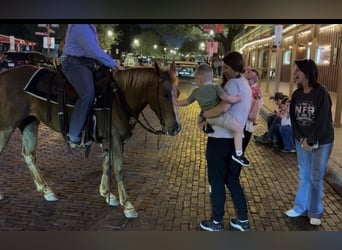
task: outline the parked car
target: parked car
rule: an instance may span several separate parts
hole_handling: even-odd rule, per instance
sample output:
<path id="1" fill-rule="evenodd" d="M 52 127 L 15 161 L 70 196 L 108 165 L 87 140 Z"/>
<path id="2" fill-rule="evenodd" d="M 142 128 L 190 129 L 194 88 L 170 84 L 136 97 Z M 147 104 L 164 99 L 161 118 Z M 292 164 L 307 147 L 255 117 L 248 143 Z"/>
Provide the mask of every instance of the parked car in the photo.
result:
<path id="1" fill-rule="evenodd" d="M 7 69 L 15 67 L 21 65 L 26 64 L 37 65 L 54 69 L 55 67 L 53 63 L 49 62 L 49 61 L 42 53 L 34 51 L 19 51 L 21 52 L 13 51 L 8 51 L 3 53 L 0 57 L 0 69 Z"/>
<path id="2" fill-rule="evenodd" d="M 138 58 L 131 53 L 129 53 L 124 60 L 123 65 L 126 67 L 133 67 L 139 65 Z"/>
<path id="3" fill-rule="evenodd" d="M 194 77 L 195 71 L 197 69 L 198 65 L 196 62 L 188 61 L 175 61 L 176 67 L 176 75 L 179 77 Z"/>

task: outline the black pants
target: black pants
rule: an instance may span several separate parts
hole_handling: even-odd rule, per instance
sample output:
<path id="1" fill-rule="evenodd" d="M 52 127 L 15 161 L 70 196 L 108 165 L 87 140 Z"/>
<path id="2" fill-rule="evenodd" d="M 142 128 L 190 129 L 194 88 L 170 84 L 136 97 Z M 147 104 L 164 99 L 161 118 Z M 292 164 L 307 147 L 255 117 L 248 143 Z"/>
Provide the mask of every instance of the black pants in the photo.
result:
<path id="1" fill-rule="evenodd" d="M 234 139 L 218 138 L 208 137 L 206 152 L 208 179 L 211 188 L 210 199 L 211 197 L 212 215 L 213 219 L 220 222 L 223 220 L 225 203 L 226 199 L 225 186 L 228 188 L 237 212 L 237 218 L 241 220 L 248 220 L 247 209 L 247 204 L 244 192 L 241 186 L 239 176 L 240 178 L 241 165 L 232 160 L 231 156 L 235 153 L 234 143 Z"/>
<path id="2" fill-rule="evenodd" d="M 243 152 L 245 153 L 245 151 L 248 145 L 252 135 L 252 133 L 246 130 L 246 129 L 245 127 L 244 131 L 243 146 L 242 144 L 243 148 Z"/>

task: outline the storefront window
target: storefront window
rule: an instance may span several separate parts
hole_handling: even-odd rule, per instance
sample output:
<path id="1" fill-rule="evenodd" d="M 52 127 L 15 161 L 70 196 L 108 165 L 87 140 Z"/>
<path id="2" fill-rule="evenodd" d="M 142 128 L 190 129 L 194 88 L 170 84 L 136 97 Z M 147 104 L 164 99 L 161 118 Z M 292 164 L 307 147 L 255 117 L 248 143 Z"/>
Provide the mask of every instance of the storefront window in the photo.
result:
<path id="1" fill-rule="evenodd" d="M 283 64 L 285 65 L 289 65 L 291 61 L 291 51 L 290 49 L 285 51 L 284 50 L 283 60 Z"/>
<path id="2" fill-rule="evenodd" d="M 331 61 L 331 45 L 319 45 L 317 49 L 316 58 L 315 60 L 317 64 L 322 65 L 329 65 Z"/>

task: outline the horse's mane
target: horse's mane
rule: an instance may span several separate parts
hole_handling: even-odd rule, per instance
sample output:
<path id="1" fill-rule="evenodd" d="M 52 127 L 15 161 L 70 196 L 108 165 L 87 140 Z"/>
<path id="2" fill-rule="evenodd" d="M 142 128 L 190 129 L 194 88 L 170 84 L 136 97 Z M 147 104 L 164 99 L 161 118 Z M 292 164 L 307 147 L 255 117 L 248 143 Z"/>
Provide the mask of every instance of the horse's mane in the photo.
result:
<path id="1" fill-rule="evenodd" d="M 144 67 L 145 68 L 131 68 L 120 71 L 116 71 L 114 74 L 114 78 L 119 86 L 124 91 L 129 88 L 138 89 L 143 89 L 147 86 L 146 85 L 152 82 L 158 82 L 159 80 L 158 74 L 156 74 L 155 69 L 151 67 L 152 68 L 148 68 Z"/>

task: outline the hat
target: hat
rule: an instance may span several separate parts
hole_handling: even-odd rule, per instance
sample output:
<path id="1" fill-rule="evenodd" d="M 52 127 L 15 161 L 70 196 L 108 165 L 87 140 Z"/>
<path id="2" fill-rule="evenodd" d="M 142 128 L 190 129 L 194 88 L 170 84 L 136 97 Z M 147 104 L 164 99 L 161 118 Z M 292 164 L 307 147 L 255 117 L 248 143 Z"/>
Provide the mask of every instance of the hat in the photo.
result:
<path id="1" fill-rule="evenodd" d="M 296 66 L 300 69 L 298 70 L 302 71 L 307 77 L 311 76 L 315 79 L 317 79 L 318 75 L 318 72 L 317 67 L 314 61 L 310 59 L 304 59 L 302 60 L 295 60 L 295 62 Z"/>
<path id="2" fill-rule="evenodd" d="M 274 101 L 280 100 L 284 98 L 285 98 L 289 97 L 285 95 L 281 92 L 277 92 L 273 95 L 275 96 L 271 96 L 270 99 L 274 99 Z"/>

